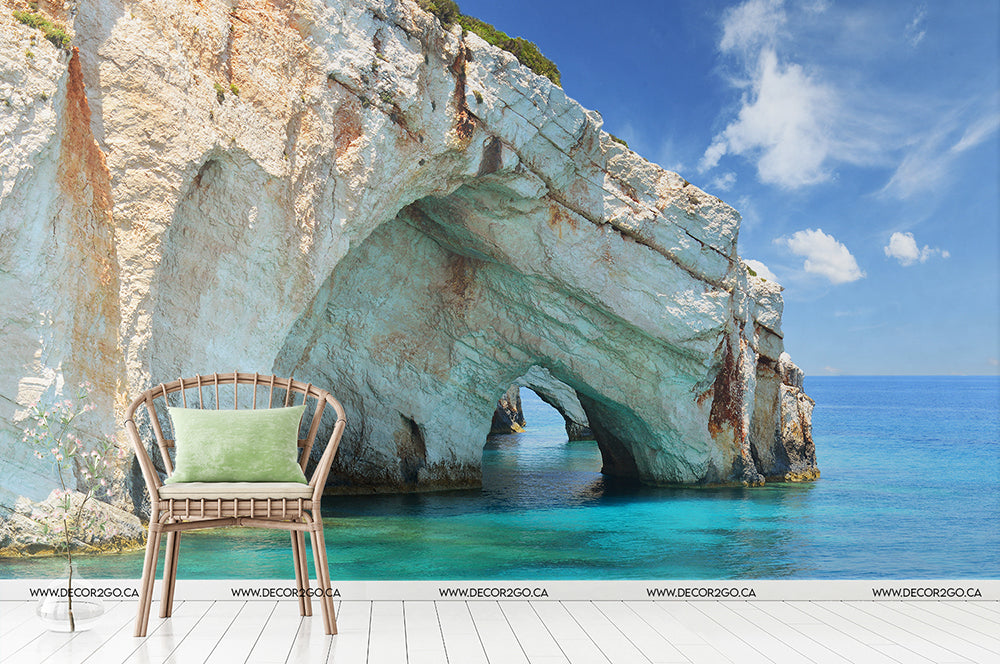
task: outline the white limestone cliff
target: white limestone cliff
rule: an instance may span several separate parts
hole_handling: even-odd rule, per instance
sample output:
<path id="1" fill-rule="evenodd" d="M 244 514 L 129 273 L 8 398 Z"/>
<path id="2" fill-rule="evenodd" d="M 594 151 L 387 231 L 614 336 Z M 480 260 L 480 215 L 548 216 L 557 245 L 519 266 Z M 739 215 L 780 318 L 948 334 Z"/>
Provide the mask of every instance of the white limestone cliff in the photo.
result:
<path id="1" fill-rule="evenodd" d="M 498 399 L 516 379 L 538 366 L 575 393 L 603 453 L 605 472 L 660 483 L 760 483 L 768 477 L 798 479 L 816 475 L 805 398 L 782 384 L 781 287 L 750 276 L 736 254 L 740 216 L 730 206 L 633 153 L 601 131 L 601 119 L 504 52 L 425 13 L 411 0 L 135 0 L 99 0 L 40 9 L 69 27 L 73 51 L 60 51 L 10 15 L 25 2 L 3 0 L 0 15 L 0 239 L 0 319 L 6 351 L 0 360 L 0 505 L 11 506 L 19 494 L 40 501 L 54 486 L 48 470 L 17 445 L 17 430 L 31 399 L 87 379 L 97 386 L 97 429 L 113 432 L 131 395 L 165 379 L 234 369 L 291 375 L 329 388 L 344 402 L 350 423 L 330 483 L 398 491 L 478 484 L 482 447 Z"/>

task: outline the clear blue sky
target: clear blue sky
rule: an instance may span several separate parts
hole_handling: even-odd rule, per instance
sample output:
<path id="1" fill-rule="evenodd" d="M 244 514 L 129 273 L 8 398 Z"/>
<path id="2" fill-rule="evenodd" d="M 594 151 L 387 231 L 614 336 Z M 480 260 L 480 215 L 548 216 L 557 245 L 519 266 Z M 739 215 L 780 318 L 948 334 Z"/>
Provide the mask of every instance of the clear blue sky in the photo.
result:
<path id="1" fill-rule="evenodd" d="M 1000 48 L 1000 4 L 993 0 L 925 1 L 750 0 L 742 3 L 707 0 L 459 0 L 462 11 L 532 41 L 559 66 L 566 94 L 603 115 L 606 130 L 627 140 L 631 148 L 735 206 L 743 215 L 739 255 L 763 263 L 785 288 L 785 347 L 808 374 L 995 374 L 1000 372 Z"/>

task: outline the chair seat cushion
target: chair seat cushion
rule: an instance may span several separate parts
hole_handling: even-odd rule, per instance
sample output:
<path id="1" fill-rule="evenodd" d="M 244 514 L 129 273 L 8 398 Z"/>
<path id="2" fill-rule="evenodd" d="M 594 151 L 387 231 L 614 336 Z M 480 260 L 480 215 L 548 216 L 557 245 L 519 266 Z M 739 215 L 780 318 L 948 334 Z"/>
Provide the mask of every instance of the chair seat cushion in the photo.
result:
<path id="1" fill-rule="evenodd" d="M 199 499 L 224 500 L 237 498 L 244 499 L 308 499 L 312 497 L 313 488 L 309 485 L 292 482 L 179 482 L 162 486 L 159 490 L 160 499 Z"/>

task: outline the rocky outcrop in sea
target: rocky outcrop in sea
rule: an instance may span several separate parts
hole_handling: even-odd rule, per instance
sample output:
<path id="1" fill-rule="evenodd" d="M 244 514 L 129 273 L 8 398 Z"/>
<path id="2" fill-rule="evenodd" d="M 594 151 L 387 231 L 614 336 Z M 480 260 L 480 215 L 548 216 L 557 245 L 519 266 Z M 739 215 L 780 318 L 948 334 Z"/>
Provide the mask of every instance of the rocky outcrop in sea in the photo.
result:
<path id="1" fill-rule="evenodd" d="M 506 52 L 427 13 L 411 0 L 249 0 L 196 3 L 162 0 L 39 3 L 38 11 L 66 28 L 70 47 L 61 49 L 11 14 L 28 4 L 4 0 L 0 20 L 0 281 L 5 351 L 0 362 L 0 504 L 12 508 L 19 495 L 42 501 L 55 480 L 16 440 L 26 409 L 35 398 L 55 398 L 66 383 L 93 382 L 97 429 L 114 433 L 130 398 L 164 379 L 236 369 L 290 375 L 329 388 L 345 403 L 349 425 L 330 480 L 333 487 L 403 491 L 478 485 L 482 448 L 499 398 L 523 376 L 543 371 L 573 400 L 552 396 L 569 421 L 589 425 L 603 455 L 605 473 L 653 483 L 761 483 L 770 478 L 805 479 L 817 474 L 809 424 L 811 404 L 782 362 L 781 287 L 750 275 L 736 252 L 740 215 L 726 203 L 632 152 L 602 130 L 602 120 Z M 141 478 L 128 467 L 135 510 L 141 502 Z"/>

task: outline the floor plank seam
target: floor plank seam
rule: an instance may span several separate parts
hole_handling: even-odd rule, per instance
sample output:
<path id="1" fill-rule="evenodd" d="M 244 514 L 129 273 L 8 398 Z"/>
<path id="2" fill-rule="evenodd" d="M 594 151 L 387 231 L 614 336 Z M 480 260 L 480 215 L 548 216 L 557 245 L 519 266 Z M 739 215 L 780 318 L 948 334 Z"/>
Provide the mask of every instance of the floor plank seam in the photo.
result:
<path id="1" fill-rule="evenodd" d="M 271 610 L 264 622 L 262 627 L 254 640 L 254 642 L 247 654 L 244 664 L 250 661 L 253 656 L 253 652 L 256 648 L 260 640 L 260 638 L 266 630 L 267 625 L 274 613 L 277 607 L 277 602 L 273 602 Z"/>
<path id="2" fill-rule="evenodd" d="M 289 664 L 292 660 L 291 659 L 295 649 L 295 645 L 303 631 L 304 627 L 304 622 L 300 617 L 299 623 L 296 629 L 296 633 L 289 645 L 288 652 L 284 659 L 285 664 Z"/>
<path id="3" fill-rule="evenodd" d="M 619 632 L 625 640 L 629 643 L 646 659 L 649 664 L 652 664 L 652 661 L 646 653 L 634 643 L 634 642 L 621 628 L 613 619 L 606 614 L 596 602 L 591 602 L 591 604 L 597 612 L 607 620 L 611 626 Z M 624 605 L 624 601 L 620 603 Z"/>
<path id="4" fill-rule="evenodd" d="M 371 649 L 372 626 L 374 614 L 374 602 L 369 602 L 369 612 L 367 632 L 366 636 L 367 640 L 365 662 L 368 663 Z"/>
<path id="5" fill-rule="evenodd" d="M 888 621 L 874 613 L 867 611 L 859 605 L 858 601 L 850 604 L 860 611 L 889 624 L 921 641 L 932 644 L 962 659 L 956 661 L 972 662 L 974 664 L 974 660 L 970 660 L 966 657 L 943 644 L 932 641 L 919 634 L 915 633 L 909 629 L 897 623 Z M 905 615 L 894 609 L 886 603 L 876 604 L 893 613 L 906 617 Z M 896 641 L 896 643 L 902 647 L 912 651 L 914 649 Z M 873 603 L 865 602 L 866 605 L 874 605 Z"/>
<path id="6" fill-rule="evenodd" d="M 450 664 L 451 659 L 448 651 L 443 626 L 438 608 L 438 604 L 435 600 L 433 604 L 439 632 L 441 639 L 443 651 L 445 655 L 445 664 Z"/>
<path id="7" fill-rule="evenodd" d="M 209 606 L 204 613 L 202 613 L 191 627 L 186 630 L 184 634 L 174 647 L 163 659 L 164 662 L 170 660 L 174 652 L 178 650 L 184 642 L 200 623 L 208 614 L 216 603 L 214 600 Z"/>
<path id="8" fill-rule="evenodd" d="M 828 622 L 824 622 L 826 625 L 853 640 L 899 664 L 912 664 L 908 661 L 902 660 L 882 652 L 878 647 L 886 644 L 869 644 L 859 638 L 852 635 L 840 628 L 829 624 Z M 869 627 L 861 624 L 855 620 L 848 616 L 833 610 L 825 607 L 817 607 L 820 611 L 825 611 L 846 622 L 864 632 L 874 635 L 879 636 L 879 632 L 875 631 Z M 900 647 L 911 652 L 910 649 L 887 637 L 883 637 L 893 646 Z M 838 600 L 830 603 L 835 607 L 841 607 L 848 606 L 843 600 Z"/>
<path id="9" fill-rule="evenodd" d="M 820 621 L 820 619 L 802 611 L 796 607 L 792 607 L 819 622 L 792 624 L 783 621 L 781 617 L 774 614 L 773 610 L 769 612 L 766 608 L 761 607 L 761 611 L 772 619 L 777 621 L 803 638 L 809 643 L 819 647 L 848 662 L 848 658 L 844 657 L 821 641 L 803 631 L 803 625 L 816 626 L 822 626 L 834 631 L 846 639 L 850 639 L 853 642 L 860 643 L 850 635 L 825 622 Z M 782 604 L 788 604 L 783 601 Z M 789 646 L 796 650 L 793 646 Z"/>
<path id="10" fill-rule="evenodd" d="M 996 637 L 991 634 L 971 625 L 960 622 L 944 614 L 933 614 L 921 603 L 913 602 L 910 606 L 924 616 L 919 618 L 912 616 L 915 619 L 929 626 L 934 627 L 933 623 L 928 622 L 927 618 L 939 618 L 950 624 L 962 629 L 966 629 L 988 639 L 996 640 Z M 948 630 L 938 624 L 938 628 L 958 637 L 953 630 Z M 1000 655 L 1000 648 L 994 650 L 985 646 L 980 646 L 985 649 Z M 975 614 L 966 614 L 972 616 Z M 957 609 L 957 607 L 951 607 Z"/>
<path id="11" fill-rule="evenodd" d="M 518 635 L 510 621 L 510 620 L 506 613 L 503 609 L 503 605 L 499 602 L 497 602 L 497 607 L 500 613 L 504 618 L 505 621 L 521 651 L 526 661 L 530 663 L 530 659 L 524 645 Z"/>
<path id="12" fill-rule="evenodd" d="M 224 640 L 229 631 L 238 618 L 246 608 L 248 603 L 244 601 L 241 606 L 225 629 L 219 636 L 215 643 L 212 647 L 204 661 L 206 662 L 210 661 L 212 656 L 220 643 Z"/>
<path id="13" fill-rule="evenodd" d="M 750 651 L 755 652 L 768 662 L 775 661 L 765 653 L 760 652 L 758 648 L 741 637 L 699 608 L 700 602 L 687 602 L 688 606 L 703 616 L 703 617 L 719 627 L 732 638 L 740 642 L 744 647 Z M 732 659 L 727 655 L 723 653 L 727 658 Z"/>
<path id="14" fill-rule="evenodd" d="M 608 662 L 613 662 L 613 660 L 603 648 L 595 640 L 588 630 L 586 630 L 579 620 L 568 608 L 564 607 L 566 609 L 567 613 L 576 623 L 583 633 L 587 636 L 597 649 Z"/>
<path id="15" fill-rule="evenodd" d="M 404 654 L 406 662 L 409 662 L 410 657 L 409 652 L 410 647 L 408 634 L 406 627 L 406 602 L 402 600 L 401 607 L 403 630 Z"/>
<path id="16" fill-rule="evenodd" d="M 487 649 L 478 625 L 473 615 L 468 601 L 465 601 L 464 604 L 476 633 L 480 646 L 482 649 L 485 657 L 488 664 L 493 664 L 490 659 L 490 655 Z"/>
<path id="17" fill-rule="evenodd" d="M 848 616 L 840 616 L 852 624 L 864 630 L 874 634 L 880 634 L 880 633 L 862 625 Z M 912 649 L 905 645 L 890 637 L 885 636 L 892 644 L 912 653 Z M 835 602 L 836 606 L 842 606 L 851 607 L 850 603 L 842 600 Z M 890 655 L 885 655 L 900 664 L 909 664 L 908 662 L 902 661 Z M 861 613 L 867 613 L 862 611 L 861 611 Z"/>
<path id="18" fill-rule="evenodd" d="M 549 626 L 538 613 L 534 603 L 528 602 L 529 607 L 538 619 L 549 635 L 556 644 L 566 661 L 572 663 L 568 654 L 560 641 L 556 637 Z"/>
<path id="19" fill-rule="evenodd" d="M 819 664 L 817 661 L 780 637 L 768 631 L 768 636 L 780 643 L 788 649 L 802 657 L 804 661 L 812 662 L 814 664 Z M 722 605 L 732 614 L 742 620 L 752 625 L 759 630 L 763 629 L 752 621 L 742 615 L 727 604 Z M 766 653 L 761 653 L 770 660 L 772 658 Z"/>

